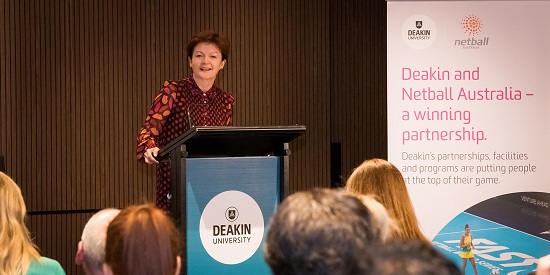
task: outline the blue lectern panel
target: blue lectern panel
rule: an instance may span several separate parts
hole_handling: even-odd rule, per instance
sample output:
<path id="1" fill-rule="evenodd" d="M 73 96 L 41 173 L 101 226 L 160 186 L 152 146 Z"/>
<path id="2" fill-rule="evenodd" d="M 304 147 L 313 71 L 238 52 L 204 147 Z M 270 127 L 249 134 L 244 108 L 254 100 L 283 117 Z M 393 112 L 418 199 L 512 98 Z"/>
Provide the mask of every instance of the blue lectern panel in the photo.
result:
<path id="1" fill-rule="evenodd" d="M 278 204 L 280 179 L 280 172 L 279 157 L 240 157 L 238 158 L 192 158 L 186 160 L 187 208 L 187 266 L 188 274 L 270 274 L 270 269 L 264 260 L 263 245 L 263 239 L 267 230 L 268 221 Z"/>

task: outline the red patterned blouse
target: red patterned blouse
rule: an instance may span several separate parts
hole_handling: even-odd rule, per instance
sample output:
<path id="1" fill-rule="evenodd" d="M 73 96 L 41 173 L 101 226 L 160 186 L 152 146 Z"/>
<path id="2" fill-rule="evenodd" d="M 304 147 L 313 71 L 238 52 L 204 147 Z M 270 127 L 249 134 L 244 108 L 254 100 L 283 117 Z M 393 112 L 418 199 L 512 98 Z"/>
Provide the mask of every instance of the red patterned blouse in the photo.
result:
<path id="1" fill-rule="evenodd" d="M 230 124 L 232 115 L 232 106 L 235 98 L 214 85 L 207 92 L 203 92 L 196 83 L 192 75 L 182 80 L 178 81 L 165 81 L 164 86 L 155 98 L 137 138 L 137 159 L 144 162 L 144 154 L 147 149 L 157 147 L 161 148 L 166 145 L 189 129 L 191 120 L 194 126 L 224 126 Z M 166 162 L 160 162 L 157 167 L 156 200 L 157 207 L 169 213 L 171 207 L 170 180 L 170 164 Z M 192 121 L 188 116 L 189 112 Z"/>

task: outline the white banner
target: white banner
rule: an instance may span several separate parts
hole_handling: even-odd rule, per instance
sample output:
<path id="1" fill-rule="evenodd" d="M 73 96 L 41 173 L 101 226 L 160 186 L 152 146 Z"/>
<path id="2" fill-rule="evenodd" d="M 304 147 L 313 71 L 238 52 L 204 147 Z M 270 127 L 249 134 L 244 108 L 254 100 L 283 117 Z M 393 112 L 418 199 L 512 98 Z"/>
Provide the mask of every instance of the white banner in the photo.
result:
<path id="1" fill-rule="evenodd" d="M 451 229 L 458 232 L 458 240 L 467 222 L 476 237 L 475 219 L 484 220 L 521 232 L 542 241 L 540 249 L 522 252 L 526 256 L 510 260 L 518 262 L 550 253 L 550 214 L 549 203 L 550 183 L 550 44 L 550 1 L 467 1 L 397 2 L 389 1 L 387 21 L 388 67 L 388 159 L 402 171 L 418 217 L 427 236 L 433 239 Z M 534 266 L 531 261 L 524 264 L 525 271 Z M 504 268 L 493 263 L 491 270 Z M 452 248 L 457 246 L 447 241 L 446 245 Z M 480 257 L 483 261 L 483 251 L 479 251 Z"/>

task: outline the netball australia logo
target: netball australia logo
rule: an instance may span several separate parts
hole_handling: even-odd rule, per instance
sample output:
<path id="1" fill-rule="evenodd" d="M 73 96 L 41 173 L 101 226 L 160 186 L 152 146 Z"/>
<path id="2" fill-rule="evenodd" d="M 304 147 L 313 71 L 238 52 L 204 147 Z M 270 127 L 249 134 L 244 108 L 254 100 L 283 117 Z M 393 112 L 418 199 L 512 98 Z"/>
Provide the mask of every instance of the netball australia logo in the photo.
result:
<path id="1" fill-rule="evenodd" d="M 206 206 L 201 216 L 199 229 L 201 241 L 205 249 L 210 256 L 217 261 L 224 264 L 238 264 L 250 258 L 258 249 L 262 241 L 264 233 L 264 219 L 260 208 L 254 199 L 245 193 L 238 191 L 225 191 L 212 198 Z"/>
<path id="2" fill-rule="evenodd" d="M 479 17 L 475 15 L 470 14 L 464 17 L 463 17 L 459 24 L 463 32 L 466 36 L 461 39 L 454 39 L 454 45 L 462 47 L 464 49 L 478 49 L 481 47 L 489 45 L 489 37 L 479 37 L 478 35 L 482 33 L 484 25 L 482 21 Z"/>
<path id="3" fill-rule="evenodd" d="M 432 45 L 435 40 L 437 32 L 436 27 L 432 20 L 428 17 L 424 15 L 414 15 L 405 20 L 402 27 L 402 37 L 404 41 L 409 47 L 417 49 L 423 49 L 428 47 Z"/>

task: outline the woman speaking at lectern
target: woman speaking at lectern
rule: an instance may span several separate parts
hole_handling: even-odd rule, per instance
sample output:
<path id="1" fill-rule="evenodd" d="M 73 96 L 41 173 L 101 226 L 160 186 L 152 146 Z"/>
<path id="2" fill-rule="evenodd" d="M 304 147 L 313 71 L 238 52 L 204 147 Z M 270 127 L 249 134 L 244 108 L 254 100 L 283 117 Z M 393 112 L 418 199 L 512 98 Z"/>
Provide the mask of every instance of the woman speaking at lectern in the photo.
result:
<path id="1" fill-rule="evenodd" d="M 155 158 L 161 148 L 183 134 L 193 125 L 210 126 L 225 126 L 230 124 L 232 115 L 232 106 L 235 98 L 214 85 L 218 73 L 226 64 L 230 46 L 229 40 L 224 36 L 212 31 L 206 31 L 199 33 L 192 37 L 187 47 L 187 56 L 189 65 L 193 72 L 184 79 L 175 81 L 165 81 L 163 87 L 155 98 L 148 112 L 143 126 L 139 132 L 137 139 L 137 159 L 148 164 L 157 164 L 156 201 L 156 206 L 166 212 L 170 211 L 171 204 L 170 181 L 170 164 L 166 162 L 159 163 Z"/>

